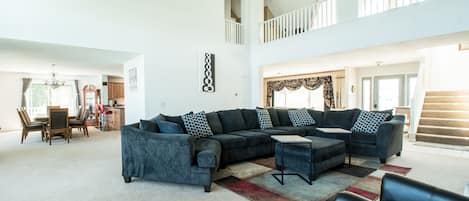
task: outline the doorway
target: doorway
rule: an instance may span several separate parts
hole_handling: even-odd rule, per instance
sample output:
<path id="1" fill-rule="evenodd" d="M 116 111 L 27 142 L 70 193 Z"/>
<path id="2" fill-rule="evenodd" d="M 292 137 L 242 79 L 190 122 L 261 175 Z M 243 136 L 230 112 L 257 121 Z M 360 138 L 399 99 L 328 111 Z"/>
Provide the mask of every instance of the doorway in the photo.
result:
<path id="1" fill-rule="evenodd" d="M 393 109 L 397 107 L 404 106 L 410 106 L 413 100 L 417 76 L 417 74 L 401 74 L 397 75 L 391 75 L 368 77 L 362 77 L 361 87 L 362 91 L 361 96 L 362 109 L 370 111 L 383 110 L 388 110 Z"/>

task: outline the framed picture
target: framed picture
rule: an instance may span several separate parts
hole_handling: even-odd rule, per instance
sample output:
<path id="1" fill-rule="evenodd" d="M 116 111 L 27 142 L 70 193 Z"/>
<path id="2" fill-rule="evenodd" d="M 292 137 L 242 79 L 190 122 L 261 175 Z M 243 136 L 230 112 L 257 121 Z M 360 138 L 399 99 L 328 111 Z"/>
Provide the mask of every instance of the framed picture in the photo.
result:
<path id="1" fill-rule="evenodd" d="M 129 88 L 134 89 L 136 89 L 138 87 L 138 83 L 137 68 L 133 68 L 129 69 Z"/>

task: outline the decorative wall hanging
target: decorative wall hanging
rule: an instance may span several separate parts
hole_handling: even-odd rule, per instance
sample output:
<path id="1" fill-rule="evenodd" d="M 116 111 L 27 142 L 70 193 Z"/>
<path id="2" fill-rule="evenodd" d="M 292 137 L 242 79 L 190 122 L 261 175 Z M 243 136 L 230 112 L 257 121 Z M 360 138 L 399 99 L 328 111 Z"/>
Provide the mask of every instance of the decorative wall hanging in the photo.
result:
<path id="1" fill-rule="evenodd" d="M 208 93 L 214 93 L 215 91 L 215 55 L 210 53 L 205 53 L 204 56 L 204 63 L 203 76 L 202 91 Z"/>

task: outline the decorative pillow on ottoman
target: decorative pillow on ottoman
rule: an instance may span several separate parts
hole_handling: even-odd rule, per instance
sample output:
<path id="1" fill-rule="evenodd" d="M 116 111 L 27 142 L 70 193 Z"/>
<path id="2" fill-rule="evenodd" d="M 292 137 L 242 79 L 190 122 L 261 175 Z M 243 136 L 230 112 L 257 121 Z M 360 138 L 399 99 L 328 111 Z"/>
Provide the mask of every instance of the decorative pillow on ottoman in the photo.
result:
<path id="1" fill-rule="evenodd" d="M 298 127 L 314 125 L 316 123 L 315 121 L 306 109 L 301 109 L 297 110 L 289 110 L 288 113 L 290 119 L 294 127 Z"/>
<path id="2" fill-rule="evenodd" d="M 270 115 L 267 109 L 256 109 L 257 114 L 259 121 L 259 125 L 261 129 L 273 128 L 272 120 L 271 119 Z"/>
<path id="3" fill-rule="evenodd" d="M 365 111 L 361 111 L 361 112 L 357 120 L 353 126 L 351 130 L 351 131 L 355 133 L 372 134 L 372 135 L 376 134 L 380 126 L 386 119 L 389 115 L 388 113 L 374 112 Z"/>
<path id="4" fill-rule="evenodd" d="M 190 114 L 186 114 L 182 116 L 182 119 L 189 135 L 199 138 L 200 137 L 206 137 L 214 135 L 208 123 L 205 112 L 202 111 L 202 112 Z"/>

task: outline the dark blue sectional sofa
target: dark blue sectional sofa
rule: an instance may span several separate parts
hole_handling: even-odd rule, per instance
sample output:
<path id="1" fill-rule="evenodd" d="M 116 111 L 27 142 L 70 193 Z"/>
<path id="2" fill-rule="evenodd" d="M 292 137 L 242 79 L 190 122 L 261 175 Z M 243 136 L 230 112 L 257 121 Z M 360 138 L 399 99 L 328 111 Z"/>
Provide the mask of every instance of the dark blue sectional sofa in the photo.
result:
<path id="1" fill-rule="evenodd" d="M 288 109 L 268 109 L 271 117 L 274 128 L 268 129 L 260 129 L 256 109 L 236 109 L 207 113 L 207 119 L 214 135 L 210 137 L 197 139 L 187 134 L 161 134 L 157 132 L 148 132 L 140 129 L 138 123 L 122 127 L 122 172 L 125 182 L 130 182 L 132 177 L 148 180 L 186 184 L 201 185 L 205 187 L 205 191 L 209 193 L 212 180 L 212 173 L 220 168 L 230 164 L 257 158 L 273 156 L 275 145 L 270 136 L 275 135 L 290 135 L 315 136 L 341 139 L 341 136 L 320 136 L 316 129 L 318 127 L 331 127 L 342 128 L 350 130 L 358 117 L 360 110 L 330 111 L 325 112 L 312 110 L 307 110 L 316 121 L 315 125 L 300 127 L 293 127 L 288 115 Z M 381 125 L 376 135 L 369 135 L 354 133 L 352 137 L 353 154 L 358 154 L 377 157 L 383 162 L 392 155 L 400 155 L 402 148 L 404 116 L 394 116 Z M 158 118 L 180 124 L 185 131 L 181 116 L 171 117 L 160 115 Z"/>

